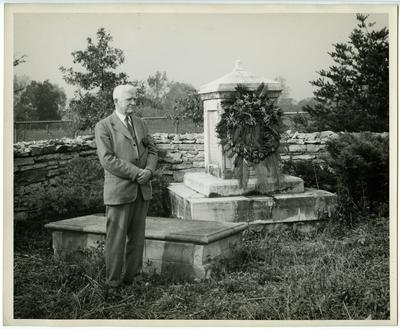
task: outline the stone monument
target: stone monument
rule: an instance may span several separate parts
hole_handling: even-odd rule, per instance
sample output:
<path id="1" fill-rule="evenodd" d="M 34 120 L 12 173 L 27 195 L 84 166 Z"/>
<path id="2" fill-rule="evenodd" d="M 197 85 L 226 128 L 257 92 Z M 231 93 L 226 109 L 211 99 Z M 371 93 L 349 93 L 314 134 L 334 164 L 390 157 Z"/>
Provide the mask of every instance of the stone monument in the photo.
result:
<path id="1" fill-rule="evenodd" d="M 146 222 L 146 246 L 144 256 L 144 271 L 156 271 L 162 273 L 172 268 L 189 275 L 202 278 L 208 276 L 210 261 L 215 257 L 228 257 L 232 249 L 232 245 L 240 240 L 242 231 L 246 229 L 249 222 L 267 224 L 316 221 L 321 213 L 330 213 L 335 205 L 336 196 L 329 192 L 313 189 L 305 189 L 303 181 L 297 177 L 285 175 L 279 180 L 279 184 L 273 179 L 267 182 L 267 195 L 254 194 L 258 178 L 251 177 L 246 188 L 240 188 L 238 182 L 233 176 L 233 163 L 223 152 L 218 140 L 215 129 L 220 119 L 223 110 L 221 105 L 224 100 L 232 96 L 238 83 L 255 90 L 261 83 L 266 83 L 271 97 L 277 98 L 282 90 L 278 82 L 256 76 L 244 70 L 237 61 L 234 71 L 223 77 L 201 87 L 199 92 L 203 101 L 204 111 L 205 166 L 204 172 L 185 174 L 183 183 L 173 184 L 169 187 L 173 218 L 149 218 Z M 45 226 L 52 231 L 54 252 L 56 256 L 64 257 L 94 246 L 105 238 L 106 218 L 102 213 L 49 223 Z"/>
<path id="2" fill-rule="evenodd" d="M 267 195 L 256 195 L 257 178 L 253 175 L 245 188 L 239 187 L 239 181 L 233 177 L 233 161 L 224 154 L 216 133 L 216 127 L 223 113 L 222 102 L 232 97 L 237 85 L 241 84 L 254 91 L 263 82 L 266 86 L 270 97 L 277 99 L 282 90 L 279 82 L 265 78 L 259 77 L 243 69 L 241 63 L 237 61 L 233 71 L 220 78 L 200 87 L 199 93 L 203 102 L 204 116 L 204 133 L 205 167 L 204 172 L 192 173 L 185 173 L 183 184 L 174 184 L 169 187 L 173 215 L 179 218 L 236 222 L 260 220 L 266 222 L 271 222 L 316 220 L 321 212 L 330 212 L 334 204 L 335 195 L 325 191 L 309 189 L 305 191 L 303 179 L 284 174 L 279 180 L 273 178 L 269 179 L 266 189 Z"/>
<path id="3" fill-rule="evenodd" d="M 222 106 L 223 101 L 232 97 L 236 87 L 239 83 L 254 91 L 263 82 L 267 87 L 269 96 L 276 99 L 280 94 L 282 90 L 279 82 L 263 78 L 258 77 L 244 70 L 239 59 L 235 64 L 234 70 L 226 75 L 218 79 L 200 87 L 199 93 L 203 102 L 204 116 L 204 136 L 205 164 L 206 172 L 218 178 L 229 179 L 233 177 L 232 168 L 233 170 L 233 161 L 224 154 L 218 140 L 216 133 L 216 127 L 221 117 L 223 111 Z"/>

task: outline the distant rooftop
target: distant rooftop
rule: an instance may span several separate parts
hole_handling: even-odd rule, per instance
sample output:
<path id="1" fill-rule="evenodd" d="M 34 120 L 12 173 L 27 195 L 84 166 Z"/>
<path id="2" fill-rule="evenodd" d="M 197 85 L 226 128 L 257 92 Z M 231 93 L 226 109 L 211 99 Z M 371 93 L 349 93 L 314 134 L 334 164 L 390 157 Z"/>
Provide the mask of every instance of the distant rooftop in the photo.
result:
<path id="1" fill-rule="evenodd" d="M 240 60 L 236 60 L 234 70 L 220 78 L 201 86 L 199 89 L 199 94 L 204 94 L 213 92 L 234 91 L 238 84 L 242 84 L 246 86 L 250 89 L 255 89 L 263 82 L 267 85 L 269 90 L 281 91 L 282 89 L 280 82 L 263 77 L 259 77 L 252 73 L 247 71 L 243 68 Z"/>

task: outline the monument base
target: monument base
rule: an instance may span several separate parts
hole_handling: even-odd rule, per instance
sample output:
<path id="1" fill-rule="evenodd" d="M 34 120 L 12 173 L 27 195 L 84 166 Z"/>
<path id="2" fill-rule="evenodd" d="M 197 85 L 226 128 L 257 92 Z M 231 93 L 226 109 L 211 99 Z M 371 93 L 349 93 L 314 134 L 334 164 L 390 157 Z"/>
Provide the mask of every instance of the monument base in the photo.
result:
<path id="1" fill-rule="evenodd" d="M 248 226 L 244 223 L 225 223 L 205 221 L 184 221 L 172 218 L 147 217 L 146 224 L 145 245 L 143 258 L 143 271 L 148 272 L 166 273 L 168 271 L 173 271 L 180 275 L 201 278 L 207 277 L 209 273 L 209 265 L 211 260 L 216 257 L 229 257 L 234 244 L 240 243 L 241 234 Z M 105 240 L 106 228 L 106 217 L 101 214 L 96 214 L 53 222 L 44 226 L 52 231 L 53 247 L 55 256 L 65 259 L 86 249 L 95 248 L 101 242 Z"/>
<path id="2" fill-rule="evenodd" d="M 184 177 L 184 184 L 192 190 L 200 193 L 206 197 L 213 197 L 236 196 L 252 194 L 257 192 L 256 190 L 257 178 L 253 177 L 250 177 L 246 188 L 240 188 L 237 179 L 225 179 L 219 178 L 207 173 L 195 172 L 193 173 L 186 173 Z M 266 193 L 300 193 L 304 191 L 304 183 L 302 179 L 297 177 L 287 175 L 283 175 L 278 183 L 276 179 L 271 178 L 266 187 Z"/>
<path id="3" fill-rule="evenodd" d="M 314 189 L 308 189 L 299 193 L 283 193 L 277 192 L 270 195 L 260 195 L 217 197 L 210 198 L 205 194 L 199 192 L 191 188 L 185 184 L 179 183 L 170 185 L 169 190 L 170 195 L 172 212 L 173 216 L 179 218 L 187 220 L 203 220 L 225 222 L 253 222 L 257 221 L 265 224 L 274 223 L 305 222 L 318 220 L 322 214 L 326 214 L 330 216 L 335 206 L 336 200 L 336 195 L 326 191 Z"/>

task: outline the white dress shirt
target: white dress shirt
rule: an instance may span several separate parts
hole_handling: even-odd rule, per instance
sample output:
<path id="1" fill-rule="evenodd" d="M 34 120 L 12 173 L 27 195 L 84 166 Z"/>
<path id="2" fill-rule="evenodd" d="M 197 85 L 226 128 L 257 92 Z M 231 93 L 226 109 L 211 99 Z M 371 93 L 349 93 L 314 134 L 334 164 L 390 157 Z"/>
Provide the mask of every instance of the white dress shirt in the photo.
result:
<path id="1" fill-rule="evenodd" d="M 118 110 L 115 110 L 116 113 L 121 122 L 125 125 L 124 126 L 128 128 L 126 123 L 125 118 L 128 116 L 126 115 L 121 114 Z"/>

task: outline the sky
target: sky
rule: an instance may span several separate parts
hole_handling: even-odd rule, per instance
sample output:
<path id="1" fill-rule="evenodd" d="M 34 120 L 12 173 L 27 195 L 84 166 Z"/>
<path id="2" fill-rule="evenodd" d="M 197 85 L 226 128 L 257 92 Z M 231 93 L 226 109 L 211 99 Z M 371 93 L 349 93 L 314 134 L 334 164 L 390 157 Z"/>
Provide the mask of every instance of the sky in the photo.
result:
<path id="1" fill-rule="evenodd" d="M 69 99 L 73 96 L 74 87 L 66 84 L 59 69 L 60 66 L 73 67 L 71 53 L 76 50 L 84 50 L 87 44 L 86 37 L 94 39 L 97 30 L 103 26 L 113 37 L 112 46 L 123 50 L 126 60 L 117 70 L 127 73 L 131 79 L 145 80 L 157 71 L 165 71 L 170 80 L 189 83 L 197 88 L 232 71 L 235 61 L 239 59 L 245 69 L 259 76 L 272 79 L 280 76 L 284 78 L 289 89 L 289 96 L 298 101 L 312 96 L 313 87 L 309 82 L 318 77 L 317 70 L 325 69 L 334 64 L 327 52 L 333 50 L 332 44 L 346 41 L 357 22 L 354 14 L 289 13 L 245 14 L 157 14 L 142 13 L 110 14 L 105 13 L 93 14 L 80 13 L 68 14 L 19 13 L 14 15 L 14 56 L 27 55 L 26 62 L 14 68 L 14 74 L 28 76 L 31 80 L 42 81 L 47 79 L 64 89 Z M 388 14 L 371 14 L 369 20 L 376 22 L 375 28 L 381 28 L 388 25 Z M 73 66 L 79 70 L 80 66 Z"/>

